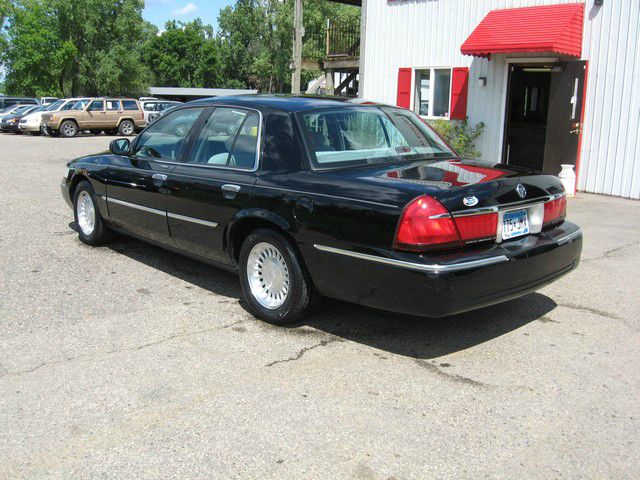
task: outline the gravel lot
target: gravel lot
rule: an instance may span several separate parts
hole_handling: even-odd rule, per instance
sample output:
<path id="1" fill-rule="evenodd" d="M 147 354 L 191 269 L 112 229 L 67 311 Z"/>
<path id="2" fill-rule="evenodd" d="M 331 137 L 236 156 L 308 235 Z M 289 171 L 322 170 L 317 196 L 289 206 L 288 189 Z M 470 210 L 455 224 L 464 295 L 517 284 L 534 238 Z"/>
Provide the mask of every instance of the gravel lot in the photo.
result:
<path id="1" fill-rule="evenodd" d="M 106 149 L 111 137 L 39 138 L 1 134 L 0 139 L 0 384 L 0 478 L 349 478 L 364 479 L 439 478 L 638 478 L 640 455 L 640 202 L 582 194 L 569 203 L 570 218 L 583 226 L 586 238 L 580 269 L 535 294 L 499 306 L 435 321 L 386 314 L 327 299 L 316 314 L 295 328 L 274 328 L 250 317 L 239 302 L 239 282 L 232 275 L 128 238 L 97 249 L 80 244 L 72 227 L 72 214 L 60 196 L 59 185 L 67 159 Z"/>

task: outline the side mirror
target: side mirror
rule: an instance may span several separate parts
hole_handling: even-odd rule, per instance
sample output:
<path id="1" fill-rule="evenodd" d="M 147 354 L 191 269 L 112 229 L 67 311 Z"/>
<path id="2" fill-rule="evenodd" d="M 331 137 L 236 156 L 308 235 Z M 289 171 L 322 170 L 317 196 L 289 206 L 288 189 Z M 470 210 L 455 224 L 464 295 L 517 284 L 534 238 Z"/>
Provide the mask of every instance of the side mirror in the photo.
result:
<path id="1" fill-rule="evenodd" d="M 125 138 L 111 140 L 109 148 L 111 152 L 116 155 L 128 155 L 131 149 L 131 145 L 130 140 Z"/>

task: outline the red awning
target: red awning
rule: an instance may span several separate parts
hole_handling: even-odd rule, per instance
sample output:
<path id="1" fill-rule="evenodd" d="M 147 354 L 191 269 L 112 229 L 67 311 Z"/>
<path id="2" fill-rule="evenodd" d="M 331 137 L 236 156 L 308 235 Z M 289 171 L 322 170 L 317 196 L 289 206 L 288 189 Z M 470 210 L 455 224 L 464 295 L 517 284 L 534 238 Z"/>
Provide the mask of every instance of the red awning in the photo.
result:
<path id="1" fill-rule="evenodd" d="M 502 53 L 520 53 L 541 52 L 562 54 L 580 58 L 581 53 L 584 3 L 577 4 L 564 4 L 494 10 L 488 13 L 463 44 L 461 50 L 462 54 L 489 58 L 491 54 Z"/>

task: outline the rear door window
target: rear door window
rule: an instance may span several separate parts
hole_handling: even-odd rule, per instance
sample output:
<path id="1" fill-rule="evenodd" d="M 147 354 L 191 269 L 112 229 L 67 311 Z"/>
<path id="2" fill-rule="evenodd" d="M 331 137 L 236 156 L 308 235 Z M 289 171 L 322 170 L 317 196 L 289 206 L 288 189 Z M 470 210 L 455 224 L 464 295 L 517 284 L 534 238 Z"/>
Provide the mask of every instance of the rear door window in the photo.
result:
<path id="1" fill-rule="evenodd" d="M 106 103 L 106 107 L 108 111 L 117 111 L 121 109 L 121 106 L 120 101 L 114 100 L 108 100 Z"/>
<path id="2" fill-rule="evenodd" d="M 257 112 L 234 108 L 221 107 L 215 109 L 201 130 L 196 141 L 189 159 L 189 163 L 199 164 L 246 170 L 253 170 L 256 165 L 258 146 L 260 135 L 260 118 Z"/>
<path id="3" fill-rule="evenodd" d="M 124 100 L 123 103 L 123 109 L 128 111 L 135 110 L 139 110 L 138 105 L 138 103 L 134 100 Z"/>

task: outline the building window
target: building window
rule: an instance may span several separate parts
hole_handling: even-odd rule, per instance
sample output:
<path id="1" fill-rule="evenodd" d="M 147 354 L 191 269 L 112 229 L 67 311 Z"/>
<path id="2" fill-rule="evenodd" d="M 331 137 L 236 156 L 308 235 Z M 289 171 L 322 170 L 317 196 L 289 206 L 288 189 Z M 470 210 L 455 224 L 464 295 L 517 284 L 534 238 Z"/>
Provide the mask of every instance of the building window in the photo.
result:
<path id="1" fill-rule="evenodd" d="M 449 118 L 451 78 L 451 68 L 427 68 L 425 69 L 416 69 L 415 74 L 415 78 L 414 111 L 421 116 L 439 118 Z"/>

